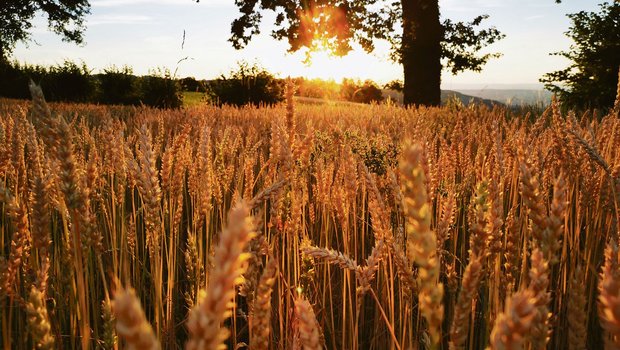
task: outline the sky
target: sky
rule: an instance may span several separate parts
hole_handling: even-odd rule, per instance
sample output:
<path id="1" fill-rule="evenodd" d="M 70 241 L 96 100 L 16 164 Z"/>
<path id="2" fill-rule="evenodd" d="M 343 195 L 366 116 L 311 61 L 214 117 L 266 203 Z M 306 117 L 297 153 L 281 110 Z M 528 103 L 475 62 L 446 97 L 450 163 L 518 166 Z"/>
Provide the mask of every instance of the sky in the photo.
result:
<path id="1" fill-rule="evenodd" d="M 265 12 L 260 35 L 256 36 L 244 50 L 235 50 L 228 41 L 230 34 L 230 24 L 239 14 L 233 0 L 202 0 L 198 3 L 191 0 L 91 0 L 91 14 L 86 17 L 87 28 L 83 45 L 62 42 L 59 36 L 48 31 L 45 17 L 36 17 L 31 43 L 17 45 L 13 57 L 22 62 L 47 65 L 60 64 L 65 60 L 84 61 L 95 73 L 111 66 L 131 66 L 136 74 L 146 74 L 155 68 L 166 68 L 179 77 L 192 76 L 201 79 L 211 79 L 227 73 L 241 60 L 257 63 L 281 77 L 292 76 L 340 80 L 344 77 L 375 80 L 380 83 L 402 78 L 402 67 L 390 61 L 387 43 L 378 41 L 374 53 L 367 54 L 358 46 L 344 58 L 333 58 L 324 53 L 315 54 L 311 66 L 303 63 L 305 56 L 302 52 L 287 53 L 288 43 L 270 38 L 273 16 Z M 495 26 L 506 35 L 504 39 L 487 48 L 488 52 L 501 52 L 503 57 L 489 61 L 481 73 L 467 72 L 454 76 L 446 70 L 442 75 L 442 88 L 531 88 L 538 85 L 538 79 L 545 73 L 566 67 L 569 61 L 549 53 L 570 49 L 571 40 L 564 35 L 571 23 L 566 14 L 582 11 L 597 11 L 599 1 L 587 0 L 565 0 L 559 5 L 553 0 L 439 0 L 442 17 L 454 20 L 468 21 L 481 14 L 489 14 L 486 26 Z"/>

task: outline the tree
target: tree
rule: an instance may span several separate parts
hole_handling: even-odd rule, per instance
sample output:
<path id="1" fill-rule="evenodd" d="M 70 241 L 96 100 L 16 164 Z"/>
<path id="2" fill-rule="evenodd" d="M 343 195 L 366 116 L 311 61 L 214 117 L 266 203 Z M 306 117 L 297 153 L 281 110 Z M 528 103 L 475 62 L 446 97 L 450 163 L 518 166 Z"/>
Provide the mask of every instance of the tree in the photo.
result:
<path id="1" fill-rule="evenodd" d="M 148 75 L 140 77 L 138 81 L 139 89 L 139 95 L 140 101 L 146 105 L 158 108 L 162 108 L 177 109 L 183 107 L 183 101 L 181 87 L 178 81 L 173 78 L 169 70 L 158 68 L 159 69 L 149 71 Z"/>
<path id="2" fill-rule="evenodd" d="M 283 86 L 282 82 L 276 79 L 270 72 L 256 64 L 251 65 L 247 62 L 241 61 L 236 69 L 231 71 L 228 77 L 222 75 L 220 78 L 210 82 L 208 88 L 208 92 L 212 99 L 219 104 L 226 104 L 238 106 L 249 104 L 257 106 L 264 104 L 271 105 L 283 100 Z"/>
<path id="3" fill-rule="evenodd" d="M 90 5 L 88 0 L 2 0 L 2 4 L 0 7 L 0 61 L 5 60 L 10 56 L 17 42 L 27 42 L 30 38 L 30 31 L 32 28 L 32 21 L 36 13 L 43 12 L 47 17 L 49 29 L 62 36 L 64 41 L 74 42 L 79 44 L 83 42 L 83 32 L 85 28 L 83 20 L 84 16 L 90 13 Z"/>
<path id="4" fill-rule="evenodd" d="M 194 77 L 187 77 L 180 79 L 181 88 L 185 91 L 196 92 L 204 92 L 207 90 L 206 89 L 203 82 L 195 79 Z"/>
<path id="5" fill-rule="evenodd" d="M 454 74 L 469 69 L 479 71 L 486 62 L 497 54 L 477 54 L 482 48 L 502 38 L 502 34 L 494 27 L 481 30 L 476 29 L 487 16 L 478 16 L 470 23 L 446 21 L 441 22 L 438 0 L 277 0 L 235 0 L 242 15 L 232 23 L 230 40 L 235 48 L 239 49 L 245 46 L 253 36 L 260 33 L 261 11 L 268 10 L 276 13 L 275 22 L 276 29 L 271 33 L 275 39 L 288 39 L 291 52 L 307 47 L 310 53 L 318 48 L 324 48 L 337 55 L 344 55 L 352 49 L 351 43 L 358 42 L 366 52 L 374 51 L 374 40 L 387 40 L 392 46 L 392 59 L 402 64 L 404 73 L 404 104 L 439 105 L 441 72 L 443 65 L 448 66 Z"/>
<path id="6" fill-rule="evenodd" d="M 403 82 L 399 80 L 392 80 L 384 85 L 384 88 L 388 90 L 392 90 L 400 92 L 404 91 L 403 90 Z"/>
<path id="7" fill-rule="evenodd" d="M 620 64 L 620 3 L 616 2 L 612 4 L 606 3 L 600 4 L 600 13 L 583 11 L 568 15 L 572 22 L 571 26 L 565 34 L 574 41 L 569 50 L 552 54 L 567 58 L 572 62 L 567 68 L 546 74 L 540 79 L 547 89 L 557 94 L 567 107 L 578 108 L 604 108 L 613 106 L 618 80 L 618 72 Z"/>
<path id="8" fill-rule="evenodd" d="M 360 103 L 364 103 L 381 102 L 383 99 L 383 95 L 381 90 L 373 81 L 369 80 L 362 82 L 344 78 L 342 82 L 341 87 L 341 97 L 348 101 Z"/>
<path id="9" fill-rule="evenodd" d="M 128 66 L 119 67 L 111 66 L 112 67 L 105 68 L 103 74 L 99 74 L 98 78 L 100 86 L 100 95 L 99 99 L 101 103 L 110 104 L 137 105 L 140 101 L 139 78 L 133 74 L 132 68 Z"/>

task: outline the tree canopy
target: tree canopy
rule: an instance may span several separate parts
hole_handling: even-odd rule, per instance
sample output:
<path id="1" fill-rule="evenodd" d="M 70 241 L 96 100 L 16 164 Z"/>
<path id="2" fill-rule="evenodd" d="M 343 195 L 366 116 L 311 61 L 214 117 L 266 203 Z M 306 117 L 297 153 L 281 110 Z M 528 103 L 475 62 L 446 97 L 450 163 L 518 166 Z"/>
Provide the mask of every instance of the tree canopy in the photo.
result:
<path id="1" fill-rule="evenodd" d="M 552 54 L 557 55 L 570 59 L 571 63 L 567 68 L 546 74 L 541 78 L 541 82 L 545 83 L 546 88 L 559 95 L 564 104 L 570 107 L 585 108 L 604 108 L 613 106 L 618 80 L 618 72 L 620 64 L 620 3 L 616 2 L 612 4 L 606 3 L 600 4 L 600 12 L 590 12 L 582 11 L 568 16 L 573 23 L 565 34 L 574 41 L 569 50 Z"/>
<path id="2" fill-rule="evenodd" d="M 407 72 L 406 63 L 413 60 L 414 66 L 424 66 L 424 62 L 419 62 L 415 59 L 428 54 L 421 49 L 429 45 L 415 43 L 426 40 L 434 47 L 429 51 L 438 51 L 429 61 L 439 60 L 455 74 L 467 70 L 480 71 L 486 62 L 499 54 L 479 54 L 480 50 L 502 38 L 502 34 L 494 27 L 484 29 L 480 27 L 486 15 L 477 16 L 470 22 L 454 22 L 447 18 L 439 24 L 438 0 L 404 0 L 400 1 L 388 0 L 303 0 L 235 0 L 241 15 L 232 22 L 230 41 L 235 48 L 239 49 L 247 45 L 254 35 L 259 34 L 264 11 L 276 12 L 275 27 L 270 36 L 280 40 L 288 40 L 290 52 L 308 48 L 309 53 L 318 48 L 326 49 L 337 55 L 343 55 L 352 50 L 352 43 L 358 43 L 367 53 L 374 50 L 376 40 L 387 40 L 391 45 L 391 58 L 396 62 L 403 64 Z M 439 77 L 433 80 L 436 98 L 430 100 L 439 102 Z M 405 71 L 405 86 L 416 79 L 408 79 Z M 409 27 L 409 32 L 405 31 L 405 27 Z"/>
<path id="3" fill-rule="evenodd" d="M 288 40 L 291 53 L 303 48 L 314 49 L 321 45 L 337 55 L 343 55 L 352 50 L 351 43 L 356 42 L 367 52 L 372 52 L 375 47 L 375 39 L 387 40 L 392 46 L 392 58 L 399 63 L 401 59 L 401 35 L 399 28 L 402 24 L 402 6 L 400 2 L 375 0 L 333 1 L 235 0 L 242 15 L 232 22 L 230 43 L 239 50 L 247 45 L 254 35 L 260 34 L 260 26 L 262 18 L 261 10 L 270 10 L 276 13 L 275 28 L 270 35 L 279 40 Z M 470 22 L 455 22 L 446 18 L 442 24 L 442 56 L 446 61 L 446 65 L 455 73 L 470 69 L 479 71 L 487 61 L 498 54 L 475 55 L 484 47 L 504 37 L 497 28 L 477 29 L 489 15 L 479 15 Z"/>
<path id="4" fill-rule="evenodd" d="M 49 28 L 56 33 L 62 36 L 63 40 L 78 43 L 83 43 L 83 33 L 85 29 L 84 22 L 84 16 L 90 13 L 90 4 L 88 0 L 2 0 L 2 4 L 0 7 L 0 60 L 5 59 L 11 54 L 14 49 L 17 42 L 25 42 L 29 41 L 31 33 L 33 19 L 37 13 L 43 13 L 47 18 Z"/>

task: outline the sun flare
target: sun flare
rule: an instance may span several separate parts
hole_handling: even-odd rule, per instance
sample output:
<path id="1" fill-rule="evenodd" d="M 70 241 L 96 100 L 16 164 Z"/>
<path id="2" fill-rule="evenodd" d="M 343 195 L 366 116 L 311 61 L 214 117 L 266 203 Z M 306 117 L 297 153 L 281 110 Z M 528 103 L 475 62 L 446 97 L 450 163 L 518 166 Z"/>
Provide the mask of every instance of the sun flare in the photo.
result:
<path id="1" fill-rule="evenodd" d="M 332 79 L 339 80 L 350 75 L 350 71 L 347 69 L 346 64 L 347 58 L 335 55 L 326 47 L 321 45 L 318 45 L 304 53 L 305 57 L 302 68 L 302 74 L 309 78 Z"/>

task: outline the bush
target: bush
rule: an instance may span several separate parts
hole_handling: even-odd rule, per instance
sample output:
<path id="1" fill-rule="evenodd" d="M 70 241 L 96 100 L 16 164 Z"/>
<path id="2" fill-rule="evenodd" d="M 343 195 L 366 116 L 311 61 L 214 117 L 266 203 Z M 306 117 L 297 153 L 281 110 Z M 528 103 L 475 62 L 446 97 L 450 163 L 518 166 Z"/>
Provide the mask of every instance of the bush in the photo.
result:
<path id="1" fill-rule="evenodd" d="M 206 92 L 206 88 L 204 82 L 205 81 L 199 81 L 192 77 L 185 77 L 187 78 L 180 79 L 180 84 L 183 91 L 194 92 Z"/>
<path id="2" fill-rule="evenodd" d="M 370 80 L 366 80 L 363 84 L 358 81 L 355 81 L 351 79 L 343 79 L 341 90 L 341 97 L 348 101 L 362 103 L 381 102 L 383 99 L 383 95 L 381 90 L 374 82 Z"/>
<path id="3" fill-rule="evenodd" d="M 334 80 L 311 79 L 297 78 L 296 81 L 297 91 L 297 95 L 302 97 L 306 97 L 324 99 L 333 100 L 338 98 L 339 90 L 339 86 Z"/>
<path id="4" fill-rule="evenodd" d="M 50 67 L 46 74 L 42 75 L 41 85 L 49 101 L 76 102 L 92 102 L 96 99 L 97 81 L 90 73 L 85 63 L 79 65 L 73 62 L 67 60 L 61 65 L 54 66 Z"/>
<path id="5" fill-rule="evenodd" d="M 99 102 L 105 104 L 111 104 L 134 105 L 139 104 L 140 100 L 137 83 L 138 79 L 133 73 L 132 69 L 127 66 L 120 68 L 113 66 L 108 68 L 104 69 L 104 73 L 97 76 L 100 86 L 100 93 L 98 99 Z"/>
<path id="6" fill-rule="evenodd" d="M 269 72 L 255 64 L 251 66 L 246 62 L 240 62 L 236 71 L 231 71 L 229 77 L 222 76 L 218 79 L 209 83 L 209 96 L 216 104 L 226 104 L 238 106 L 249 104 L 257 106 L 263 104 L 269 105 L 277 103 L 283 100 L 283 86 L 282 82 L 278 80 Z"/>
<path id="7" fill-rule="evenodd" d="M 150 75 L 139 78 L 140 100 L 146 105 L 159 108 L 178 108 L 182 107 L 183 103 L 180 84 L 175 80 L 171 78 L 169 71 L 159 69 L 150 73 Z"/>
<path id="8" fill-rule="evenodd" d="M 47 70 L 40 66 L 21 65 L 17 62 L 4 61 L 0 59 L 0 96 L 19 99 L 26 99 L 30 98 L 30 93 L 28 88 L 28 84 L 30 80 L 40 83 L 43 76 L 47 74 Z"/>
<path id="9" fill-rule="evenodd" d="M 41 86 L 46 94 L 47 100 L 52 101 L 75 102 L 92 102 L 96 99 L 97 81 L 90 73 L 87 66 L 83 63 L 80 65 L 70 61 L 66 61 L 62 64 L 46 68 L 42 66 L 26 64 L 22 65 L 17 62 L 0 61 L 0 96 L 12 98 L 26 99 L 30 98 L 30 93 L 28 87 L 30 79 Z"/>
<path id="10" fill-rule="evenodd" d="M 88 102 L 108 104 L 136 105 L 142 103 L 149 106 L 160 108 L 180 108 L 183 104 L 180 83 L 172 78 L 167 70 L 159 70 L 152 72 L 148 76 L 138 77 L 134 75 L 131 68 L 126 66 L 119 68 L 113 66 L 105 69 L 103 74 L 92 75 L 84 63 L 80 65 L 67 60 L 61 65 L 54 66 L 47 68 L 41 66 L 21 65 L 17 62 L 0 61 L 0 96 L 21 99 L 30 99 L 28 84 L 31 79 L 42 87 L 48 101 L 77 102 Z"/>

